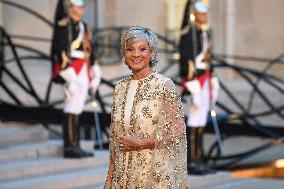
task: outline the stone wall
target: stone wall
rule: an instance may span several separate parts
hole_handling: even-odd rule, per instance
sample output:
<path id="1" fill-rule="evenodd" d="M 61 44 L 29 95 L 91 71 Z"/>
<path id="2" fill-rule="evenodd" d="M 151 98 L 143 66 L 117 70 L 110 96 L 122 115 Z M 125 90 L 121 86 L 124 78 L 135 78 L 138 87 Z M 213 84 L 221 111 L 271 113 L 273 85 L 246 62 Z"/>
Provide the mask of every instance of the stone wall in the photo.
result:
<path id="1" fill-rule="evenodd" d="M 107 0 L 104 5 L 105 6 L 104 21 L 105 21 L 104 26 L 119 26 L 140 25 L 145 26 L 150 28 L 156 32 L 161 34 L 165 34 L 165 27 L 166 17 L 165 8 L 165 4 L 163 0 L 146 0 L 142 1 L 138 0 Z"/>
<path id="2" fill-rule="evenodd" d="M 3 25 L 3 23 L 2 19 L 3 21 L 2 16 L 3 18 L 2 13 L 3 15 L 2 7 L 2 3 L 0 3 L 0 25 Z"/>
<path id="3" fill-rule="evenodd" d="M 224 40 L 233 40 L 234 48 L 234 52 L 238 54 L 244 55 L 268 57 L 274 57 L 283 52 L 284 46 L 284 14 L 283 9 L 284 5 L 284 1 L 280 0 L 273 1 L 259 0 L 232 0 L 228 1 L 220 0 L 210 0 L 210 6 L 211 26 L 213 27 L 216 47 L 216 50 L 223 53 L 226 49 Z M 227 35 L 235 38 L 233 39 L 228 39 Z M 234 32 L 231 34 L 225 34 L 228 32 Z M 228 12 L 229 8 L 232 12 Z M 229 23 L 229 21 L 233 21 L 233 23 Z M 230 4 L 233 6 L 230 8 Z M 227 18 L 229 17 L 235 17 L 233 18 Z M 219 41 L 223 41 L 220 44 Z"/>
<path id="4" fill-rule="evenodd" d="M 23 11 L 19 9 L 3 4 L 2 7 L 3 23 L 4 27 L 9 34 L 16 35 L 20 35 L 38 37 L 50 39 L 52 34 L 52 28 L 38 19 Z M 11 0 L 11 1 L 25 6 L 39 13 L 46 18 L 51 21 L 53 20 L 54 11 L 55 9 L 57 0 L 40 1 L 36 0 Z M 15 42 L 20 43 L 24 45 L 28 45 L 34 48 L 37 48 L 45 52 L 49 52 L 50 44 L 42 42 L 35 42 L 17 39 Z"/>
<path id="5" fill-rule="evenodd" d="M 228 1 L 222 0 L 210 0 L 210 24 L 213 29 L 214 37 L 214 50 L 218 53 L 223 53 L 231 55 L 236 55 L 256 57 L 274 58 L 283 53 L 284 45 L 284 14 L 283 10 L 284 4 L 284 0 L 265 1 L 267 0 L 232 0 Z M 283 66 L 275 66 L 271 70 L 274 74 L 283 75 Z M 264 64 L 253 62 L 249 66 L 260 68 L 264 67 Z"/>

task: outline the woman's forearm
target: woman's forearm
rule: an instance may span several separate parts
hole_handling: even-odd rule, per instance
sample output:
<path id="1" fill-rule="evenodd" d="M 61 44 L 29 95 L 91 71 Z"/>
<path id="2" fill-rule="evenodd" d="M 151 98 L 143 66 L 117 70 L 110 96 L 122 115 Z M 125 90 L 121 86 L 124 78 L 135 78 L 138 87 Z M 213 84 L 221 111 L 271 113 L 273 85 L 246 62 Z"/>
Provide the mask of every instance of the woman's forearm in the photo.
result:
<path id="1" fill-rule="evenodd" d="M 111 157 L 110 159 L 110 163 L 107 177 L 104 187 L 104 189 L 111 189 L 112 177 L 113 173 L 115 170 L 115 166 L 113 161 Z"/>
<path id="2" fill-rule="evenodd" d="M 155 147 L 155 139 L 153 138 L 148 138 L 144 139 L 141 139 L 140 142 L 140 148 L 141 150 L 146 149 L 154 149 Z"/>

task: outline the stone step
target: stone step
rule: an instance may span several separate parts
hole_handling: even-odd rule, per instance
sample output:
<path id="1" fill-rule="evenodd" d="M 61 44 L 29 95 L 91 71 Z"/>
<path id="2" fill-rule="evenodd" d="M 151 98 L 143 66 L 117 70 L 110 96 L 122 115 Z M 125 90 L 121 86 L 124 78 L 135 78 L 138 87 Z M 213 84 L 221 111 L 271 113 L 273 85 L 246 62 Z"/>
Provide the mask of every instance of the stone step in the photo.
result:
<path id="1" fill-rule="evenodd" d="M 58 163 L 53 165 L 53 167 L 59 166 L 64 167 L 64 171 L 60 169 L 60 172 L 55 173 L 55 172 L 43 175 L 38 175 L 36 174 L 32 177 L 25 178 L 0 182 L 0 188 L 11 189 L 58 189 L 67 188 L 101 188 L 105 181 L 108 165 L 108 159 L 105 155 L 101 157 L 93 158 L 87 158 L 79 160 L 68 160 L 64 162 L 59 161 Z M 54 168 L 59 171 L 58 168 Z M 73 167 L 73 169 L 69 167 Z M 52 168 L 48 169 L 51 170 Z"/>
<path id="2" fill-rule="evenodd" d="M 89 158 L 75 159 L 68 159 L 60 157 L 56 158 L 48 158 L 36 160 L 24 160 L 13 162 L 8 163 L 0 166 L 0 181 L 12 181 L 29 178 L 42 175 L 48 175 L 57 173 L 62 172 L 72 172 L 78 169 L 83 169 L 93 167 L 93 168 L 108 164 L 108 159 L 104 157 L 99 157 L 95 158 L 91 157 Z"/>
<path id="3" fill-rule="evenodd" d="M 15 145 L 4 148 L 0 148 L 0 164 L 21 160 L 38 159 L 46 157 L 58 156 L 62 156 L 62 142 L 56 141 L 45 141 L 47 142 L 29 143 L 28 143 L 20 145 Z"/>
<path id="4" fill-rule="evenodd" d="M 31 143 L 26 143 L 19 145 L 8 146 L 4 148 L 0 148 L 0 164 L 13 161 L 20 160 L 39 159 L 49 157 L 62 157 L 63 152 L 62 148 L 63 144 L 62 140 L 58 139 L 53 139 L 55 140 L 49 140 L 45 142 Z M 94 145 L 94 141 L 86 140 L 81 140 L 80 142 L 80 146 L 84 149 L 89 151 L 93 151 Z"/>
<path id="5" fill-rule="evenodd" d="M 49 132 L 44 128 L 41 126 L 29 126 L 13 124 L 9 124 L 9 126 L 5 126 L 7 125 L 1 123 L 0 126 L 0 148 L 4 148 L 15 145 L 26 143 L 31 143 L 47 141 L 49 136 Z"/>

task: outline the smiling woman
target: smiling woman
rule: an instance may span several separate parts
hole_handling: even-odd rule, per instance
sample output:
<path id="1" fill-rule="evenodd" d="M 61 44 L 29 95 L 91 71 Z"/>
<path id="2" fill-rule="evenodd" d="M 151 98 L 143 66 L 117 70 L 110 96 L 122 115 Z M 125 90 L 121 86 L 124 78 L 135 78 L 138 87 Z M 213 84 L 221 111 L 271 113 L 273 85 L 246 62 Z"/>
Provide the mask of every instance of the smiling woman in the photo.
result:
<path id="1" fill-rule="evenodd" d="M 157 55 L 158 41 L 157 37 L 152 31 L 147 28 L 137 26 L 129 28 L 123 35 L 121 39 L 122 55 L 126 64 L 132 72 L 131 76 L 118 82 L 115 88 L 112 110 L 111 132 L 110 143 L 110 164 L 107 179 L 105 185 L 105 189 L 144 188 L 149 188 L 162 189 L 166 188 L 177 189 L 183 189 L 187 188 L 186 151 L 186 146 L 185 127 L 179 94 L 176 90 L 173 82 L 168 78 L 152 70 L 152 68 L 157 62 Z"/>

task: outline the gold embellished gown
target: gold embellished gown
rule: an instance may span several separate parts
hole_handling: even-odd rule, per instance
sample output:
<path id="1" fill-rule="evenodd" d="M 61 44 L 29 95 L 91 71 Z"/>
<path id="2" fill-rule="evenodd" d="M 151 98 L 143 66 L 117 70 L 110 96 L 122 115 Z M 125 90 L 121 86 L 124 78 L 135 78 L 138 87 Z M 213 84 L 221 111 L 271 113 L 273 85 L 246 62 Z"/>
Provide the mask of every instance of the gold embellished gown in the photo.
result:
<path id="1" fill-rule="evenodd" d="M 177 189 L 183 189 L 187 188 L 186 152 L 186 141 L 184 119 L 179 95 L 175 88 L 174 83 L 168 78 L 156 72 L 147 77 L 139 80 L 131 80 L 131 77 L 122 80 L 116 85 L 115 90 L 112 109 L 110 146 L 111 156 L 115 166 L 115 170 L 112 176 L 112 189 Z M 117 141 L 118 137 L 128 135 L 129 128 L 138 138 L 155 138 L 155 148 L 126 152 L 120 149 Z"/>

